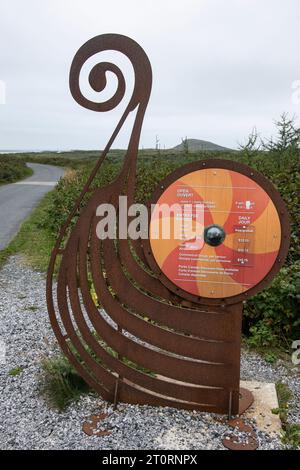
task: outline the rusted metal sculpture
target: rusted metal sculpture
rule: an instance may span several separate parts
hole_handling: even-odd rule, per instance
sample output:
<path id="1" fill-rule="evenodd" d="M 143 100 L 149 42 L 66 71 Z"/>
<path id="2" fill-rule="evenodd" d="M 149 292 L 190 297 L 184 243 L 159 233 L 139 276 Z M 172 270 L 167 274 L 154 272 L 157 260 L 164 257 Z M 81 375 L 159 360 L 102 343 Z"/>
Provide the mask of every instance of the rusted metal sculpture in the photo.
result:
<path id="1" fill-rule="evenodd" d="M 174 285 L 160 270 L 154 260 L 150 243 L 126 239 L 110 240 L 99 240 L 96 235 L 97 216 L 96 209 L 102 203 L 111 203 L 118 212 L 119 195 L 128 195 L 128 205 L 133 204 L 138 147 L 143 120 L 150 94 L 152 78 L 151 67 L 147 56 L 137 43 L 125 36 L 107 34 L 93 38 L 81 47 L 75 56 L 70 70 L 70 89 L 75 100 L 85 108 L 95 111 L 108 111 L 120 104 L 125 92 L 125 80 L 118 66 L 106 62 L 95 65 L 88 78 L 94 91 L 102 91 L 106 86 L 105 72 L 114 72 L 118 80 L 117 90 L 112 98 L 103 103 L 95 103 L 82 96 L 79 84 L 79 75 L 84 63 L 96 53 L 109 50 L 121 52 L 132 62 L 135 80 L 133 92 L 128 105 L 60 233 L 51 257 L 47 282 L 47 301 L 51 323 L 62 350 L 85 381 L 107 401 L 177 407 L 235 415 L 242 412 L 251 403 L 252 397 L 248 391 L 239 390 L 242 301 L 248 298 L 248 291 L 226 299 L 198 297 Z M 266 285 L 281 267 L 288 248 L 288 217 L 283 203 L 271 184 L 256 172 L 243 165 L 228 161 L 213 160 L 196 162 L 178 170 L 164 181 L 154 196 L 155 201 L 167 185 L 186 173 L 203 168 L 222 168 L 241 172 L 260 184 L 273 200 L 281 215 L 282 238 L 275 265 L 270 273 L 249 294 L 255 293 Z M 90 191 L 91 184 L 128 116 L 131 112 L 136 112 L 131 136 L 121 171 L 116 179 L 106 186 Z M 90 291 L 92 281 L 104 310 L 97 308 Z M 53 281 L 53 275 L 56 265 L 58 269 L 57 289 Z M 89 195 L 89 201 L 80 209 L 85 195 Z M 76 215 L 76 224 L 71 225 Z"/>

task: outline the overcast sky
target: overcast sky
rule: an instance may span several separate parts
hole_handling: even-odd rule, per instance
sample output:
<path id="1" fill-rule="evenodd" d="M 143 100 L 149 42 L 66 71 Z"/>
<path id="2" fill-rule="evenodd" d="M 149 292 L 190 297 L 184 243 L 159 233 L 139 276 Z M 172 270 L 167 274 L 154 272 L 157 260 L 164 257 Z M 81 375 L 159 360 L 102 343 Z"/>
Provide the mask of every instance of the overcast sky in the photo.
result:
<path id="1" fill-rule="evenodd" d="M 300 42 L 300 0 L 62 0 L 0 0 L 0 80 L 6 84 L 6 104 L 0 104 L 0 149 L 102 149 L 122 112 L 122 105 L 109 113 L 98 113 L 81 108 L 71 97 L 68 87 L 69 68 L 74 55 L 80 46 L 93 36 L 109 32 L 128 35 L 137 41 L 146 51 L 153 68 L 153 87 L 141 138 L 141 147 L 154 147 L 157 134 L 162 146 L 168 148 L 178 144 L 182 137 L 205 139 L 234 149 L 255 125 L 263 136 L 270 136 L 274 131 L 273 121 L 284 111 L 300 116 L 300 100 L 292 99 L 292 84 L 300 78 L 299 46 Z M 116 141 L 114 147 L 123 148 L 127 145 L 128 129 Z M 112 55 L 129 75 L 129 84 L 132 77 L 130 68 L 122 58 Z M 107 92 L 113 93 L 115 82 L 113 76 Z"/>

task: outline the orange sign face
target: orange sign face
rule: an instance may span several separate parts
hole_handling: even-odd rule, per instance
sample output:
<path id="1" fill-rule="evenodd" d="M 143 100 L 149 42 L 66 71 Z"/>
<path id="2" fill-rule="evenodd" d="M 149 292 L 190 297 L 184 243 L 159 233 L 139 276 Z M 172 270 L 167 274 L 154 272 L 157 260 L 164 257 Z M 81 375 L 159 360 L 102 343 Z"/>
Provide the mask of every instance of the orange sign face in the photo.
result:
<path id="1" fill-rule="evenodd" d="M 153 210 L 150 223 L 150 243 L 152 252 L 157 264 L 168 279 L 176 286 L 194 295 L 209 298 L 223 298 L 235 296 L 245 292 L 259 283 L 270 271 L 276 259 L 281 243 L 281 226 L 277 210 L 270 196 L 254 181 L 241 173 L 221 168 L 208 168 L 194 171 L 183 176 L 174 182 L 163 192 Z M 173 210 L 161 209 L 172 206 Z"/>

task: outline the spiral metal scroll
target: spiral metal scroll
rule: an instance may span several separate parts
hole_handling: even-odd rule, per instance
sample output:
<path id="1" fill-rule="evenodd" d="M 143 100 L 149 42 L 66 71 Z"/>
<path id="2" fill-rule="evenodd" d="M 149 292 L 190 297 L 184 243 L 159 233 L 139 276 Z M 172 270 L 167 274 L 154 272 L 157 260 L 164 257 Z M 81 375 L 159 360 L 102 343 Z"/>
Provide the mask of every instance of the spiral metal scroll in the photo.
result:
<path id="1" fill-rule="evenodd" d="M 80 89 L 79 76 L 83 65 L 94 54 L 108 50 L 118 51 L 128 57 L 133 66 L 135 81 L 132 96 L 111 137 L 83 189 L 60 233 L 51 257 L 47 281 L 47 301 L 51 323 L 62 350 L 84 380 L 106 400 L 112 402 L 117 400 L 130 403 L 160 405 L 225 413 L 229 410 L 236 414 L 239 408 L 239 380 L 241 309 L 240 304 L 228 305 L 219 308 L 185 300 L 162 284 L 157 273 L 151 272 L 140 241 L 119 240 L 99 240 L 96 235 L 97 218 L 95 209 L 102 203 L 112 203 L 117 211 L 119 194 L 127 194 L 129 203 L 133 203 L 138 146 L 143 119 L 151 91 L 152 76 L 150 63 L 145 53 L 137 43 L 125 36 L 109 34 L 95 37 L 82 46 L 74 57 L 70 73 L 70 89 L 75 100 L 84 107 L 94 111 L 108 111 L 120 104 L 125 92 L 125 80 L 120 68 L 108 62 L 97 64 L 89 74 L 89 83 L 95 91 L 104 90 L 106 83 L 105 72 L 114 72 L 118 80 L 118 87 L 113 97 L 103 103 L 96 103 L 84 97 Z M 106 186 L 90 191 L 90 186 L 109 150 L 129 114 L 134 111 L 136 115 L 128 147 L 120 173 L 114 181 Z M 72 227 L 72 220 L 79 210 L 83 199 L 88 193 L 90 198 L 79 214 L 76 224 Z M 91 281 L 104 310 L 98 308 L 90 292 Z M 53 280 L 54 268 L 58 265 L 57 288 Z"/>

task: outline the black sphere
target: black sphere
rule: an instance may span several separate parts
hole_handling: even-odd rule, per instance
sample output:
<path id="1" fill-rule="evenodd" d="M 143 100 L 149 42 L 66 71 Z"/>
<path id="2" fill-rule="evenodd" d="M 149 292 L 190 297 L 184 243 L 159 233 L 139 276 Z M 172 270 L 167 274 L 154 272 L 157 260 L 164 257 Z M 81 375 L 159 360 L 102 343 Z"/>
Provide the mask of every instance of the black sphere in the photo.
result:
<path id="1" fill-rule="evenodd" d="M 224 229 L 220 226 L 216 224 L 215 224 L 207 226 L 204 230 L 204 240 L 208 245 L 213 246 L 218 246 L 224 242 L 226 235 Z"/>

